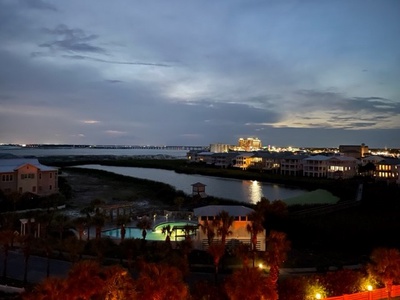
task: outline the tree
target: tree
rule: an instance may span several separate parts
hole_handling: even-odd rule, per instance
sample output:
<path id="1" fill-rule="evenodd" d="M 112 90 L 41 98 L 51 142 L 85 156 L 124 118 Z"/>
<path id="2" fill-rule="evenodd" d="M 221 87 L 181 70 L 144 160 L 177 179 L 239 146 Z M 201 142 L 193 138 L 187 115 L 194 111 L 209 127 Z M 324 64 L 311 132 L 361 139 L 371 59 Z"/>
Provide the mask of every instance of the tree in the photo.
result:
<path id="1" fill-rule="evenodd" d="M 122 242 L 125 238 L 126 232 L 126 225 L 129 221 L 129 217 L 125 215 L 119 215 L 117 218 L 116 223 L 117 227 L 118 225 L 120 229 L 120 234 L 121 240 Z"/>
<path id="2" fill-rule="evenodd" d="M 388 299 L 392 299 L 391 295 L 393 283 L 400 278 L 400 250 L 393 248 L 386 248 L 380 247 L 373 250 L 370 256 L 370 261 L 367 266 L 368 272 L 379 280 L 384 283 L 388 293 Z"/>
<path id="3" fill-rule="evenodd" d="M 59 215 L 58 213 L 55 217 L 56 226 L 59 234 L 59 240 L 62 241 L 63 237 L 64 230 L 65 230 L 68 223 L 70 219 L 70 217 L 61 213 Z"/>
<path id="4" fill-rule="evenodd" d="M 257 238 L 258 234 L 264 231 L 263 222 L 263 216 L 261 212 L 256 210 L 249 214 L 249 218 L 251 223 L 247 224 L 246 229 L 248 233 L 250 233 L 251 238 L 252 252 L 253 268 L 255 263 L 255 258 L 257 250 Z"/>
<path id="5" fill-rule="evenodd" d="M 172 230 L 170 225 L 169 224 L 167 225 L 162 227 L 162 234 L 166 236 L 166 239 L 165 240 L 168 247 L 169 248 L 171 248 L 171 239 L 170 239 L 172 234 Z"/>
<path id="6" fill-rule="evenodd" d="M 215 284 L 217 284 L 218 280 L 218 273 L 219 265 L 220 261 L 223 256 L 225 252 L 225 244 L 224 244 L 221 242 L 214 242 L 207 248 L 207 252 L 212 256 L 213 260 L 214 267 L 215 273 Z"/>
<path id="7" fill-rule="evenodd" d="M 230 300 L 239 300 L 244 299 L 249 300 L 272 299 L 277 299 L 277 293 L 271 286 L 268 282 L 269 278 L 267 278 L 259 268 L 253 268 L 245 267 L 236 271 L 226 279 L 224 286 L 227 294 Z"/>
<path id="8" fill-rule="evenodd" d="M 101 236 L 102 228 L 104 227 L 106 219 L 106 216 L 99 212 L 95 212 L 97 213 L 92 217 L 91 221 L 92 223 L 95 227 L 95 239 L 97 240 L 101 238 Z"/>
<path id="9" fill-rule="evenodd" d="M 48 277 L 41 282 L 37 285 L 35 287 L 32 291 L 27 290 L 22 293 L 21 296 L 23 300 L 54 300 L 65 299 L 65 293 L 67 289 L 66 282 L 64 279 L 52 277 Z"/>
<path id="10" fill-rule="evenodd" d="M 79 240 L 82 240 L 88 221 L 87 217 L 79 216 L 81 217 L 78 217 L 73 220 L 73 224 L 74 224 L 76 229 L 78 233 Z"/>
<path id="11" fill-rule="evenodd" d="M 143 262 L 138 278 L 136 281 L 137 299 L 143 300 L 152 299 L 165 299 L 184 300 L 188 298 L 189 294 L 189 289 L 186 283 L 184 282 L 182 273 L 178 268 L 166 264 L 158 263 L 149 263 Z"/>
<path id="12" fill-rule="evenodd" d="M 279 271 L 281 266 L 286 259 L 287 253 L 290 249 L 290 242 L 286 238 L 286 234 L 282 232 L 275 231 L 271 231 L 267 239 L 267 246 L 265 254 L 266 263 L 270 266 L 269 277 L 271 281 L 270 282 L 274 287 L 275 290 L 277 290 L 277 284 L 279 277 Z"/>
<path id="13" fill-rule="evenodd" d="M 144 241 L 146 239 L 147 231 L 145 230 L 151 229 L 152 223 L 152 221 L 147 217 L 142 217 L 137 223 L 137 227 L 141 229 L 142 231 L 142 235 Z"/>
<path id="14" fill-rule="evenodd" d="M 234 220 L 233 216 L 230 216 L 229 213 L 223 210 L 217 216 L 214 220 L 213 225 L 216 229 L 217 236 L 221 237 L 222 244 L 225 245 L 226 243 L 226 238 L 231 235 L 232 235 L 232 230 L 231 232 L 230 228 L 232 225 Z"/>
<path id="15" fill-rule="evenodd" d="M 208 220 L 206 220 L 201 224 L 200 225 L 201 229 L 203 233 L 207 235 L 207 239 L 208 245 L 211 245 L 216 234 L 215 231 L 215 229 L 212 222 L 208 222 Z"/>

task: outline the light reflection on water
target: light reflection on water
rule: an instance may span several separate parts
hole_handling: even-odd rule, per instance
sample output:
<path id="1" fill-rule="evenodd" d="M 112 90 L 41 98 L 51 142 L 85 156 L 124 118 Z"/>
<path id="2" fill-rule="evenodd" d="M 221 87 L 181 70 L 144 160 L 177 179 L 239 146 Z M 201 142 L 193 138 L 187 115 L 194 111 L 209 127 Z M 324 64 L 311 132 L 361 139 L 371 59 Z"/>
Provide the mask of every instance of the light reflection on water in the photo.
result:
<path id="1" fill-rule="evenodd" d="M 102 165 L 83 165 L 78 167 L 102 170 L 128 176 L 166 183 L 183 192 L 190 195 L 192 192 L 192 183 L 200 182 L 206 185 L 206 194 L 211 196 L 233 200 L 241 202 L 255 203 L 259 201 L 261 197 L 265 197 L 271 201 L 276 200 L 283 200 L 305 194 L 308 191 L 298 188 L 294 188 L 286 186 L 256 181 L 235 179 L 231 178 L 224 178 L 200 175 L 196 174 L 183 174 L 168 170 L 144 168 L 130 167 L 104 166 Z"/>

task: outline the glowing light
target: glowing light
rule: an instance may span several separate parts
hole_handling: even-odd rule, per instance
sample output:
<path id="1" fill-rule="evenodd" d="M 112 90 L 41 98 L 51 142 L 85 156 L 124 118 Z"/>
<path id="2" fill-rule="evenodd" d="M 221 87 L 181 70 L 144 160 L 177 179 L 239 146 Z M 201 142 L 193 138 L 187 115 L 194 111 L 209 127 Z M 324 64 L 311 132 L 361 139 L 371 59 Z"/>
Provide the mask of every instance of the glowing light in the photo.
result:
<path id="1" fill-rule="evenodd" d="M 368 291 L 372 291 L 373 289 L 372 285 L 368 285 L 367 288 Z"/>
<path id="2" fill-rule="evenodd" d="M 260 262 L 258 266 L 261 270 L 263 268 L 263 264 L 261 263 Z"/>
<path id="3" fill-rule="evenodd" d="M 322 297 L 320 293 L 316 293 L 315 298 L 318 299 L 322 299 Z"/>

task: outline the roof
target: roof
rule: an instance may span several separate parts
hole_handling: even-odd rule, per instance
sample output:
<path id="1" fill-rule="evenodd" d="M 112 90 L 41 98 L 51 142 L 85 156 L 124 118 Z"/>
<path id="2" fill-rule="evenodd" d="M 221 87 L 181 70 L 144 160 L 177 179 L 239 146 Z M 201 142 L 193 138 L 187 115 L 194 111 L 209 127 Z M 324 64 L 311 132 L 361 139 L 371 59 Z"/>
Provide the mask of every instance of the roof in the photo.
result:
<path id="1" fill-rule="evenodd" d="M 199 216 L 215 216 L 219 214 L 220 212 L 225 211 L 231 216 L 242 216 L 247 215 L 254 211 L 253 209 L 243 206 L 238 206 L 218 205 L 208 205 L 210 206 L 206 206 L 193 209 L 194 213 L 194 215 Z"/>
<path id="2" fill-rule="evenodd" d="M 311 156 L 307 158 L 303 159 L 305 160 L 312 161 L 322 161 L 330 159 L 332 157 L 329 157 L 321 155 L 317 155 L 315 156 Z"/>
<path id="3" fill-rule="evenodd" d="M 329 160 L 333 160 L 337 159 L 335 160 L 346 161 L 358 161 L 357 159 L 353 157 L 343 156 L 332 156 L 334 157 L 330 157 Z"/>
<path id="4" fill-rule="evenodd" d="M 369 156 L 362 158 L 364 161 L 376 161 L 376 162 L 384 160 L 384 158 L 383 157 L 374 155 L 375 156 Z"/>
<path id="5" fill-rule="evenodd" d="M 291 155 L 283 157 L 283 159 L 301 160 L 305 159 L 306 158 L 310 157 L 309 155 L 303 154 L 295 154 Z"/>
<path id="6" fill-rule="evenodd" d="M 204 184 L 199 182 L 195 182 L 197 183 L 192 184 L 192 186 L 197 187 L 202 187 L 207 185 Z"/>
<path id="7" fill-rule="evenodd" d="M 58 169 L 56 168 L 43 165 L 35 158 L 19 158 L 15 159 L 0 159 L 0 173 L 9 172 L 13 172 L 17 169 L 27 164 L 33 165 L 42 171 L 54 171 Z"/>
<path id="8" fill-rule="evenodd" d="M 382 165 L 396 165 L 400 164 L 400 159 L 394 158 L 385 158 L 384 160 L 377 162 L 377 164 Z"/>

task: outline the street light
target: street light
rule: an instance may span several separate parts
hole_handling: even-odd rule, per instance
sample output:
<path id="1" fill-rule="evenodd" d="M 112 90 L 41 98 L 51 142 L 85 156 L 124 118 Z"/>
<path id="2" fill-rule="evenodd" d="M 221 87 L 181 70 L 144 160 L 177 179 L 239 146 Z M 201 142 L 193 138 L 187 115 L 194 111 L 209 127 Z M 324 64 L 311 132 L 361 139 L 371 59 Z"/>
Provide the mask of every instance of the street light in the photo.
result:
<path id="1" fill-rule="evenodd" d="M 320 293 L 316 293 L 315 298 L 318 299 L 322 299 L 322 297 Z"/>

